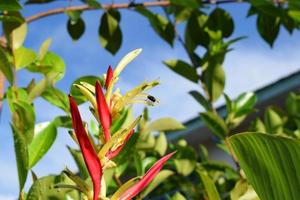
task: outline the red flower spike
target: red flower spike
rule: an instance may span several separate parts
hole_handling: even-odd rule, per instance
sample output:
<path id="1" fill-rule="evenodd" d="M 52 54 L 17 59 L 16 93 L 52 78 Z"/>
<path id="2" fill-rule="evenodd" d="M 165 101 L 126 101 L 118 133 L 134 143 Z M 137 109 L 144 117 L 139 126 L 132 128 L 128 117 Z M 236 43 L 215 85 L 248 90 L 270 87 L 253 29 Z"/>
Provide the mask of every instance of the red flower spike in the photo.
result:
<path id="1" fill-rule="evenodd" d="M 112 121 L 110 111 L 108 106 L 99 81 L 97 81 L 96 84 L 95 89 L 97 105 L 98 113 L 100 120 L 104 133 L 104 138 L 105 142 L 108 142 L 111 136 L 110 135 L 110 129 Z"/>
<path id="2" fill-rule="evenodd" d="M 123 143 L 124 144 L 121 144 L 118 148 L 113 151 L 108 152 L 106 155 L 106 157 L 110 160 L 119 154 L 119 153 L 123 148 L 134 132 L 134 130 L 131 130 L 130 132 L 125 139 Z"/>
<path id="3" fill-rule="evenodd" d="M 173 152 L 163 157 L 154 164 L 146 173 L 141 179 L 140 181 L 131 187 L 121 195 L 118 199 L 119 200 L 128 200 L 133 198 L 134 197 L 144 189 L 154 178 L 161 169 L 166 161 L 176 152 Z"/>
<path id="4" fill-rule="evenodd" d="M 99 159 L 92 145 L 89 140 L 88 136 L 83 125 L 83 124 L 77 105 L 72 97 L 69 95 L 70 108 L 72 117 L 72 121 L 74 130 L 81 149 L 84 160 L 90 175 L 93 183 L 93 188 L 94 192 L 93 196 L 93 200 L 98 200 L 98 198 L 100 191 L 101 185 L 102 171 L 102 167 Z"/>
<path id="5" fill-rule="evenodd" d="M 109 66 L 109 67 L 106 74 L 105 88 L 107 89 L 108 88 L 111 81 L 113 77 L 113 71 L 111 66 Z"/>

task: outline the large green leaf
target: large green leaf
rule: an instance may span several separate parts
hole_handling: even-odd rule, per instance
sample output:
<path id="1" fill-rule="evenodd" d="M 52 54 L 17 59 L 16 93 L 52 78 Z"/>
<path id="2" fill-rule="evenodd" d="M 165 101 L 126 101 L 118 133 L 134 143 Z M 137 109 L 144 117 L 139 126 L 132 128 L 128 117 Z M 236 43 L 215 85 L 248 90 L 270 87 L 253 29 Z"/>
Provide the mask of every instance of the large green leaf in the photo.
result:
<path id="1" fill-rule="evenodd" d="M 110 10 L 104 13 L 101 19 L 99 30 L 98 30 L 100 42 L 103 47 L 111 53 L 114 54 L 118 51 L 121 46 L 122 42 L 122 33 L 120 28 L 119 23 L 121 19 L 121 16 L 118 10 L 111 9 Z"/>
<path id="2" fill-rule="evenodd" d="M 3 50 L 0 46 L 0 70 L 5 76 L 8 81 L 12 84 L 13 82 L 14 76 L 12 66 L 10 62 L 9 63 L 8 55 L 5 53 L 4 48 Z"/>
<path id="3" fill-rule="evenodd" d="M 187 63 L 181 60 L 166 60 L 168 61 L 164 61 L 164 64 L 173 71 L 183 77 L 195 83 L 197 83 L 198 79 L 198 76 L 195 68 L 194 68 Z"/>
<path id="4" fill-rule="evenodd" d="M 54 123 L 44 122 L 46 123 L 42 123 L 35 125 L 35 131 L 34 136 L 31 143 L 30 143 L 28 147 L 29 157 L 29 166 L 27 167 L 31 168 L 45 155 L 55 141 L 57 133 L 56 127 Z"/>
<path id="5" fill-rule="evenodd" d="M 199 8 L 202 3 L 202 1 L 200 0 L 171 0 L 171 2 L 170 0 L 171 4 L 185 7 L 195 8 Z"/>
<path id="6" fill-rule="evenodd" d="M 25 137 L 17 128 L 12 126 L 13 135 L 14 141 L 14 145 L 16 158 L 18 174 L 19 184 L 19 188 L 21 192 L 26 182 L 28 172 L 27 168 L 28 164 L 28 151 L 27 142 Z"/>
<path id="7" fill-rule="evenodd" d="M 228 140 L 241 166 L 245 173 L 250 184 L 251 184 L 261 200 L 287 200 L 298 199 L 300 196 L 300 172 L 299 168 L 300 164 L 300 141 L 293 139 L 266 134 L 248 132 L 246 133 L 238 134 L 231 137 Z"/>

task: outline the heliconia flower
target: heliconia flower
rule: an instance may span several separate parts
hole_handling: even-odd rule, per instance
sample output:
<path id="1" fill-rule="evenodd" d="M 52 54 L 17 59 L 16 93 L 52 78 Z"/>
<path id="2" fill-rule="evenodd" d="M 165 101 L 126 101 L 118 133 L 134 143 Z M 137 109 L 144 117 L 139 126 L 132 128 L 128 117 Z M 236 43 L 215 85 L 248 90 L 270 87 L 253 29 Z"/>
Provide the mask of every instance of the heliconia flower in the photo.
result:
<path id="1" fill-rule="evenodd" d="M 113 76 L 113 71 L 111 66 L 110 65 L 107 71 L 105 83 L 105 88 L 107 89 L 109 86 L 112 80 Z"/>
<path id="2" fill-rule="evenodd" d="M 107 103 L 101 87 L 100 82 L 97 81 L 96 83 L 95 90 L 96 99 L 97 103 L 97 107 L 98 113 L 100 120 L 104 133 L 104 138 L 105 142 L 108 142 L 111 136 L 110 133 L 110 129 L 112 121 L 110 110 Z"/>
<path id="3" fill-rule="evenodd" d="M 176 152 L 172 152 L 172 153 L 166 155 L 159 160 L 146 172 L 144 176 L 143 175 L 140 181 L 139 181 L 123 193 L 118 199 L 119 200 L 127 200 L 131 199 L 141 192 L 155 177 L 161 169 L 167 160 Z"/>
<path id="4" fill-rule="evenodd" d="M 106 157 L 110 160 L 119 154 L 119 153 L 123 148 L 134 132 L 134 130 L 131 130 L 130 132 L 126 137 L 123 143 L 124 144 L 122 144 L 113 151 L 109 151 L 106 155 Z"/>
<path id="5" fill-rule="evenodd" d="M 97 155 L 97 154 L 92 145 L 85 130 L 77 105 L 73 98 L 69 96 L 70 107 L 72 118 L 73 127 L 79 144 L 81 149 L 84 160 L 90 175 L 93 183 L 93 189 L 94 191 L 93 196 L 93 200 L 98 200 L 99 193 L 100 193 L 102 173 L 102 168 L 101 163 Z"/>

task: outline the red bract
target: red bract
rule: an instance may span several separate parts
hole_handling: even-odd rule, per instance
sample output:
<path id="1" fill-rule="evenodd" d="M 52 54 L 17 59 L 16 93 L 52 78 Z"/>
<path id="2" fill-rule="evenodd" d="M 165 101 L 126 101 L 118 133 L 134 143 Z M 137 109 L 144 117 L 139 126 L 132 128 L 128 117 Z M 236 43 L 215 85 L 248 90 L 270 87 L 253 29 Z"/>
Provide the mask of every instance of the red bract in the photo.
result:
<path id="1" fill-rule="evenodd" d="M 104 138 L 105 142 L 108 142 L 110 138 L 110 128 L 112 121 L 109 107 L 108 106 L 99 81 L 96 82 L 95 90 L 97 105 L 98 113 L 100 120 L 104 133 Z"/>
<path id="2" fill-rule="evenodd" d="M 106 90 L 108 88 L 113 76 L 113 71 L 111 66 L 110 65 L 107 71 L 105 85 Z"/>
<path id="3" fill-rule="evenodd" d="M 69 97 L 70 107 L 71 111 L 73 126 L 75 133 L 81 149 L 84 160 L 92 180 L 93 184 L 94 193 L 93 198 L 94 200 L 98 200 L 98 198 L 100 191 L 101 183 L 102 171 L 102 167 L 99 159 L 92 145 L 89 140 L 88 136 L 83 125 L 83 124 L 77 105 L 74 100 L 70 95 Z"/>
<path id="4" fill-rule="evenodd" d="M 163 157 L 154 164 L 146 173 L 141 179 L 141 180 L 126 191 L 117 199 L 119 200 L 128 200 L 133 198 L 134 197 L 144 189 L 154 178 L 161 169 L 166 161 L 176 152 L 173 152 Z"/>
<path id="5" fill-rule="evenodd" d="M 107 158 L 111 160 L 113 158 L 119 154 L 119 153 L 123 148 L 134 132 L 134 130 L 131 130 L 130 132 L 125 139 L 123 143 L 123 144 L 120 145 L 116 150 L 108 152 L 106 155 Z"/>

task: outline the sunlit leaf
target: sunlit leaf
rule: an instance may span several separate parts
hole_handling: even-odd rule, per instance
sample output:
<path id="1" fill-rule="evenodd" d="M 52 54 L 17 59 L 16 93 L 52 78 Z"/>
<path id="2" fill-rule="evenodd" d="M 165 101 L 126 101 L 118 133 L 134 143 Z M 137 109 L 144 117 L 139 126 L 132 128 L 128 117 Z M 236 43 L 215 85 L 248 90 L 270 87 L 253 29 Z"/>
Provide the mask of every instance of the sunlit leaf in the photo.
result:
<path id="1" fill-rule="evenodd" d="M 148 126 L 147 131 L 151 132 L 154 131 L 168 131 L 184 129 L 185 128 L 181 123 L 176 120 L 172 118 L 161 118 L 151 122 Z"/>
<path id="2" fill-rule="evenodd" d="M 21 47 L 17 49 L 14 51 L 15 66 L 17 70 L 18 70 L 29 65 L 34 62 L 37 56 L 35 52 L 33 50 L 23 47 Z"/>
<path id="3" fill-rule="evenodd" d="M 299 140 L 291 139 L 283 137 L 275 136 L 269 134 L 253 133 L 249 132 L 247 133 L 238 134 L 229 138 L 229 142 L 238 160 L 241 167 L 244 171 L 250 184 L 251 184 L 261 200 L 268 200 L 297 199 L 300 195 L 300 171 L 298 167 L 300 164 L 300 144 Z"/>

